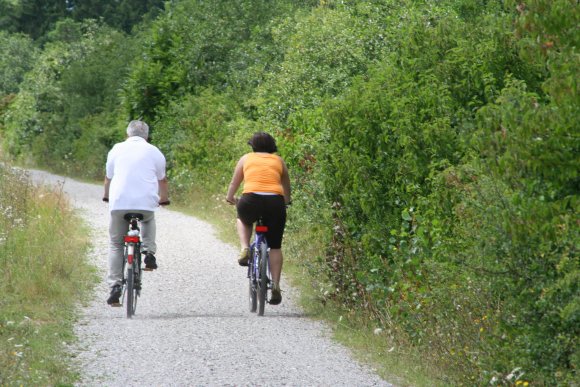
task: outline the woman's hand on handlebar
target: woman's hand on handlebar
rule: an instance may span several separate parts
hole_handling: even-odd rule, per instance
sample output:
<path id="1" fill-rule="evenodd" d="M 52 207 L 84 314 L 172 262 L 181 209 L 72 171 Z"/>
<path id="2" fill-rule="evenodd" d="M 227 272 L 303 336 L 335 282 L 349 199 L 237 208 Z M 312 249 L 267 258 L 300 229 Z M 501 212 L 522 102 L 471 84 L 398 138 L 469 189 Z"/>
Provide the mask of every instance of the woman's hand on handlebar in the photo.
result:
<path id="1" fill-rule="evenodd" d="M 226 202 L 227 202 L 231 205 L 236 205 L 239 199 L 235 197 L 226 197 Z"/>

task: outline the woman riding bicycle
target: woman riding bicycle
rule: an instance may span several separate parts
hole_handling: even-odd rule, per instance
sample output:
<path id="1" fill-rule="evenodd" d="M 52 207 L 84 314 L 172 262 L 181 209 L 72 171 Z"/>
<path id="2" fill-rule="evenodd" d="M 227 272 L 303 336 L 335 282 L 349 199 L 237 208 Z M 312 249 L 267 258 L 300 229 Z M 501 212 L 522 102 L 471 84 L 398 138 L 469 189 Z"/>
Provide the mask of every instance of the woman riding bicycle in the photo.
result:
<path id="1" fill-rule="evenodd" d="M 235 168 L 226 197 L 227 202 L 237 207 L 237 229 L 241 246 L 241 250 L 238 262 L 241 266 L 247 266 L 249 258 L 249 248 L 252 231 L 252 226 L 260 217 L 268 228 L 266 236 L 270 250 L 270 266 L 273 283 L 270 304 L 276 305 L 280 303 L 282 299 L 279 284 L 282 270 L 283 258 L 281 247 L 286 220 L 286 205 L 291 202 L 291 186 L 287 167 L 282 158 L 274 154 L 277 150 L 274 138 L 266 132 L 259 132 L 254 134 L 248 142 L 254 152 L 246 154 L 240 158 Z M 234 196 L 243 181 L 243 192 L 241 197 L 238 201 Z"/>

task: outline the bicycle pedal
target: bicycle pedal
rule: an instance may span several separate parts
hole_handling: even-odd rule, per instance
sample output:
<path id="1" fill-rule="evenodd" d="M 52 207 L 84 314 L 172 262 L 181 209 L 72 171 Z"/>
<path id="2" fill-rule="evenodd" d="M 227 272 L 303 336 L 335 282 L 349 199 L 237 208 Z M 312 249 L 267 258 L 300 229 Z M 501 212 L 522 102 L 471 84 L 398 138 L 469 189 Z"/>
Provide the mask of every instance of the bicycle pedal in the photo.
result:
<path id="1" fill-rule="evenodd" d="M 120 307 L 123 305 L 120 303 L 114 303 L 109 305 L 112 307 Z"/>
<path id="2" fill-rule="evenodd" d="M 153 271 L 156 269 L 148 268 L 144 268 L 141 270 L 146 271 Z"/>

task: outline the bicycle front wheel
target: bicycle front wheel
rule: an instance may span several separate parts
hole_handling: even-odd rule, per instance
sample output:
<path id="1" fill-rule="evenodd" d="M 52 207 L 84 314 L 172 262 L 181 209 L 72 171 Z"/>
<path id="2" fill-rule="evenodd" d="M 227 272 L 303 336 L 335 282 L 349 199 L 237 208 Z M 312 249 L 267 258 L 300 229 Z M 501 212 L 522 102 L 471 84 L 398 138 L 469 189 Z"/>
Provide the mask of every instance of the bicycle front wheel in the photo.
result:
<path id="1" fill-rule="evenodd" d="M 259 267 L 258 290 L 257 288 L 258 296 L 258 315 L 263 317 L 264 313 L 265 305 L 267 301 L 268 277 L 268 256 L 267 245 L 263 242 L 259 247 L 259 254 L 260 254 L 258 263 Z"/>
<path id="2" fill-rule="evenodd" d="M 252 313 L 256 312 L 257 308 L 257 287 L 255 265 L 255 251 L 253 247 L 250 252 L 250 258 L 248 264 L 248 271 L 249 293 L 249 308 Z"/>

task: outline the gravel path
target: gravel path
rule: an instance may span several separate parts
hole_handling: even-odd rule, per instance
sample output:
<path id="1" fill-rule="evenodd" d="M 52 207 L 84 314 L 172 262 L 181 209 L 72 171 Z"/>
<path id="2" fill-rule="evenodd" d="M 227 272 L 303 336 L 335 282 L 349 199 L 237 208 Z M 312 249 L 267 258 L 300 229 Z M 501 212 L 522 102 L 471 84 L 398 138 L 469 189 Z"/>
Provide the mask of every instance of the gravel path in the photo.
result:
<path id="1" fill-rule="evenodd" d="M 104 282 L 106 272 L 108 213 L 107 205 L 101 201 L 103 187 L 31 170 L 33 181 L 45 184 L 60 184 L 72 203 L 91 227 L 94 246 L 89 258 L 96 265 L 103 280 L 97 287 L 89 305 L 83 308 L 81 318 L 75 329 L 80 342 L 73 349 L 79 359 L 82 386 L 358 386 L 392 386 L 355 361 L 347 349 L 331 340 L 329 329 L 322 323 L 308 319 L 296 304 L 297 292 L 283 283 L 283 303 L 276 307 L 267 305 L 264 318 L 248 312 L 247 283 L 244 271 L 236 263 L 237 248 L 218 240 L 211 226 L 195 218 L 163 208 L 157 212 L 158 271 L 145 273 L 142 295 L 139 300 L 136 317 L 126 320 L 124 308 L 112 308 L 106 305 L 108 290 Z"/>

